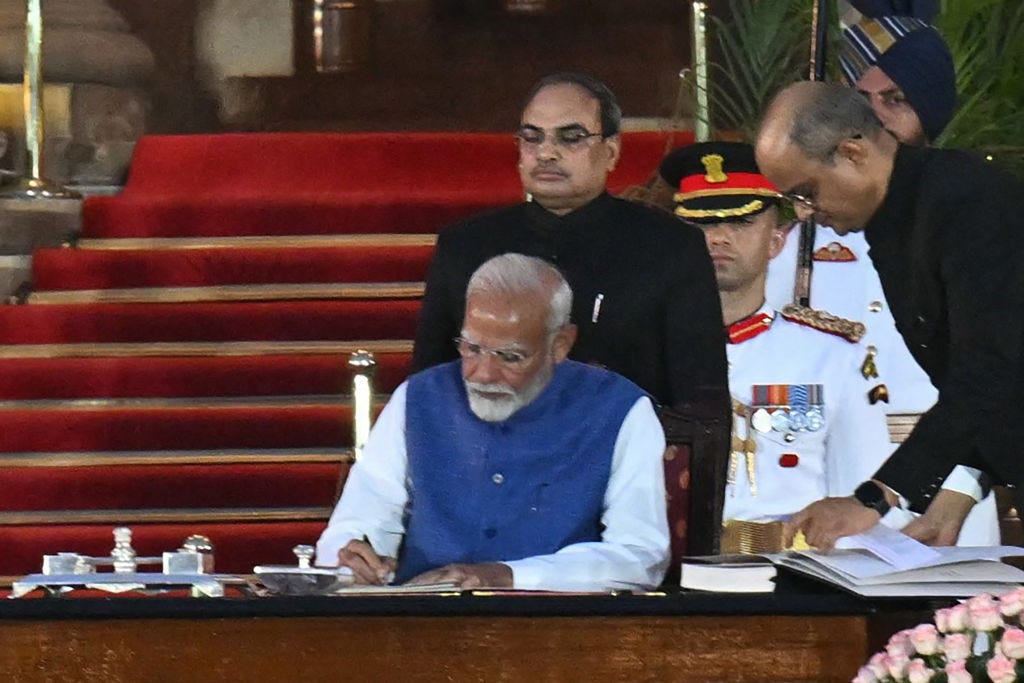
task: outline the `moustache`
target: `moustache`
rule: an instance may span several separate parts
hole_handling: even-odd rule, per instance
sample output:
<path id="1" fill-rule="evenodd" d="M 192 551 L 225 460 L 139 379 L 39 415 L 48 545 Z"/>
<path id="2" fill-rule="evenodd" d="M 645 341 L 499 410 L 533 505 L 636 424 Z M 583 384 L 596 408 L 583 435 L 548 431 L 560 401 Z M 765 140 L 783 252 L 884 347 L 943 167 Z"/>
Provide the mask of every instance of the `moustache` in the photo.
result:
<path id="1" fill-rule="evenodd" d="M 542 163 L 536 166 L 530 171 L 530 175 L 534 177 L 541 175 L 555 174 L 565 177 L 569 175 L 565 171 L 555 164 L 551 163 Z"/>
<path id="2" fill-rule="evenodd" d="M 467 391 L 474 393 L 498 394 L 512 397 L 516 396 L 516 392 L 509 386 L 501 383 L 486 383 L 466 381 L 465 384 Z"/>

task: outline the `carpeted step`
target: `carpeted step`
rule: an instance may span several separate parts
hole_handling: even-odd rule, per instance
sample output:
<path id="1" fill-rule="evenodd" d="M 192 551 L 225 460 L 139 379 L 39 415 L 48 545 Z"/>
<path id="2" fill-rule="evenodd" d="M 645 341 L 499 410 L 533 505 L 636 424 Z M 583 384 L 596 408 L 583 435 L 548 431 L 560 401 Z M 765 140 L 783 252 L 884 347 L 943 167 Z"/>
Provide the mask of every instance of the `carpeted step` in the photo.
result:
<path id="1" fill-rule="evenodd" d="M 483 197 L 477 189 L 441 198 L 404 197 L 399 203 L 393 190 L 376 190 L 358 197 L 335 199 L 300 195 L 261 198 L 196 196 L 192 198 L 124 195 L 90 197 L 84 202 L 82 236 L 89 239 L 144 237 L 222 237 L 256 235 L 296 236 L 306 235 L 398 233 L 405 234 L 432 234 L 447 225 L 484 211 L 521 201 L 522 191 L 516 189 Z"/>
<path id="2" fill-rule="evenodd" d="M 272 341 L 386 339 L 411 339 L 414 333 L 420 302 L 406 300 L 382 301 L 314 301 L 174 304 L 99 304 L 36 306 L 0 306 L 0 345 L 79 343 Z"/>
<path id="3" fill-rule="evenodd" d="M 351 392 L 352 370 L 347 366 L 349 355 L 274 355 L 239 356 L 55 358 L 16 358 L 0 359 L 0 401 L 74 398 L 125 398 L 310 395 L 347 394 Z M 410 353 L 375 354 L 377 369 L 374 379 L 375 391 L 389 394 L 408 375 L 411 361 Z"/>
<path id="4" fill-rule="evenodd" d="M 410 247 L 431 247 L 436 244 L 436 234 L 373 233 L 369 234 L 339 234 L 276 236 L 272 235 L 217 237 L 129 237 L 123 238 L 77 239 L 74 245 L 81 249 L 100 250 L 207 249 L 239 249 L 346 248 L 383 247 L 393 248 Z"/>
<path id="5" fill-rule="evenodd" d="M 27 359 L 129 357 L 215 357 L 269 355 L 346 355 L 358 352 L 411 354 L 413 346 L 412 340 L 363 340 L 344 341 L 253 341 L 201 342 L 77 343 L 0 345 L 0 359 Z"/>
<path id="6" fill-rule="evenodd" d="M 87 467 L 98 468 L 134 465 L 189 465 L 314 464 L 347 464 L 354 461 L 354 451 L 350 448 L 292 448 L 288 449 L 254 449 L 164 450 L 125 451 L 0 453 L 0 468 L 61 467 Z"/>
<path id="7" fill-rule="evenodd" d="M 40 249 L 33 253 L 33 291 L 66 290 L 89 290 L 166 287 L 200 287 L 221 285 L 327 283 L 378 283 L 423 282 L 433 251 L 432 246 L 397 247 L 371 246 L 366 247 L 291 248 L 273 249 L 237 248 L 150 250 Z"/>
<path id="8" fill-rule="evenodd" d="M 27 409 L 6 410 L 1 413 L 0 452 L 114 451 L 171 449 L 186 450 L 256 448 L 339 448 L 352 443 L 352 412 L 350 406 L 340 405 L 171 408 L 106 408 L 69 410 Z"/>
<path id="9" fill-rule="evenodd" d="M 156 508 L 215 508 L 333 506 L 342 475 L 342 462 L 329 463 L 302 463 L 162 465 L 11 467 L 0 468 L 0 511 L 21 511 Z"/>
<path id="10" fill-rule="evenodd" d="M 338 283 L 243 285 L 220 285 L 205 287 L 174 287 L 84 290 L 56 290 L 32 293 L 25 297 L 18 297 L 14 303 L 49 305 L 60 304 L 173 303 L 324 300 L 367 299 L 393 300 L 398 299 L 420 299 L 424 292 L 424 284 L 420 282 L 372 283 Z"/>
<path id="11" fill-rule="evenodd" d="M 224 573 L 250 574 L 254 565 L 262 564 L 297 564 L 292 549 L 296 544 L 313 544 L 326 526 L 326 517 L 280 521 L 251 521 L 229 522 L 193 521 L 170 523 L 132 524 L 133 546 L 140 556 L 160 556 L 162 552 L 176 550 L 189 535 L 198 534 L 206 535 L 214 545 L 215 570 Z M 41 571 L 43 555 L 69 551 L 94 556 L 108 556 L 113 546 L 112 526 L 119 522 L 110 523 L 0 526 L 0 574 L 20 576 Z"/>
<path id="12" fill-rule="evenodd" d="M 267 133 L 224 135 L 144 136 L 135 147 L 129 180 L 120 196 L 91 196 L 83 204 L 83 234 L 85 238 L 403 232 L 436 232 L 441 226 L 489 208 L 514 203 L 523 197 L 516 166 L 516 149 L 512 135 L 461 133 L 380 133 L 352 134 Z M 692 141 L 692 135 L 657 132 L 623 132 L 622 155 L 608 183 L 613 192 L 648 180 L 667 149 Z"/>

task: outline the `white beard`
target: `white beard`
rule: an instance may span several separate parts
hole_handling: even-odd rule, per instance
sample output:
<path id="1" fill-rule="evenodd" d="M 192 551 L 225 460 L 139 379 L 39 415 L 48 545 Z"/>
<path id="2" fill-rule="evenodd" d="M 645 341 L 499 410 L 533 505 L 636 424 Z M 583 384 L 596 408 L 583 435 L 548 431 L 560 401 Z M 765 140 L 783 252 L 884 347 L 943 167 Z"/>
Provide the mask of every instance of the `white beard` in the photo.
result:
<path id="1" fill-rule="evenodd" d="M 540 394 L 550 381 L 552 373 L 552 366 L 540 371 L 536 377 L 518 393 L 506 384 L 498 383 L 481 383 L 464 380 L 470 409 L 480 419 L 487 422 L 500 422 L 508 419 L 519 410 L 530 403 Z M 501 394 L 501 398 L 492 398 L 482 393 Z"/>
<path id="2" fill-rule="evenodd" d="M 506 385 L 498 383 L 481 383 L 465 381 L 466 389 L 471 411 L 480 419 L 487 422 L 498 422 L 506 420 L 522 406 L 519 395 Z M 481 392 L 502 394 L 500 398 L 493 398 L 489 396 L 484 396 Z"/>

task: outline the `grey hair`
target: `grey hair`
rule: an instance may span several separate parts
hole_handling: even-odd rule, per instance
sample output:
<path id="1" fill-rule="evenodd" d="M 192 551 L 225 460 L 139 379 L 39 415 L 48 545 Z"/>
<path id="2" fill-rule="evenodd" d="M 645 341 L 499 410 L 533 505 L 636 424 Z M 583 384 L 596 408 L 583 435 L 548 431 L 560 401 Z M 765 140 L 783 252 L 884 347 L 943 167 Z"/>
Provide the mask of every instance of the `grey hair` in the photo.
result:
<path id="1" fill-rule="evenodd" d="M 795 113 L 790 131 L 790 139 L 809 159 L 828 164 L 833 163 L 835 151 L 844 140 L 859 137 L 873 139 L 884 129 L 867 100 L 854 89 L 833 83 L 817 83 L 803 104 Z"/>
<path id="2" fill-rule="evenodd" d="M 553 334 L 569 323 L 573 297 L 572 290 L 559 270 L 549 263 L 540 258 L 514 253 L 507 253 L 489 259 L 474 272 L 468 283 L 466 296 L 479 293 L 507 295 L 531 294 L 542 300 L 548 298 L 549 312 L 546 329 L 549 334 Z"/>

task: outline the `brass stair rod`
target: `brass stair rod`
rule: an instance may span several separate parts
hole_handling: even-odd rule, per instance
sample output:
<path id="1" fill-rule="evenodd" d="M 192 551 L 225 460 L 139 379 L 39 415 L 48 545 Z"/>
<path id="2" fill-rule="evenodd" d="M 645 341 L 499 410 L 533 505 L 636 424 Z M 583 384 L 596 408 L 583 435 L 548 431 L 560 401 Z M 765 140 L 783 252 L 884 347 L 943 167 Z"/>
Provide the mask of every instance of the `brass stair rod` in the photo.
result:
<path id="1" fill-rule="evenodd" d="M 368 438 L 372 422 L 373 397 L 374 393 L 373 380 L 377 365 L 373 353 L 365 350 L 357 350 L 351 354 L 348 363 L 349 368 L 353 371 L 352 382 L 353 408 L 353 450 L 356 461 L 360 459 Z"/>
<path id="2" fill-rule="evenodd" d="M 707 2 L 694 1 L 692 5 L 692 28 L 693 70 L 695 78 L 695 93 L 696 97 L 694 122 L 696 142 L 707 142 L 710 138 L 709 86 L 707 68 L 706 27 Z"/>
<path id="3" fill-rule="evenodd" d="M 20 181 L 0 191 L 0 196 L 24 198 L 77 198 L 77 194 L 43 179 L 41 170 L 44 134 L 42 89 L 43 35 L 41 0 L 27 0 L 26 27 L 26 40 L 23 85 L 23 104 L 25 120 L 25 174 Z"/>

